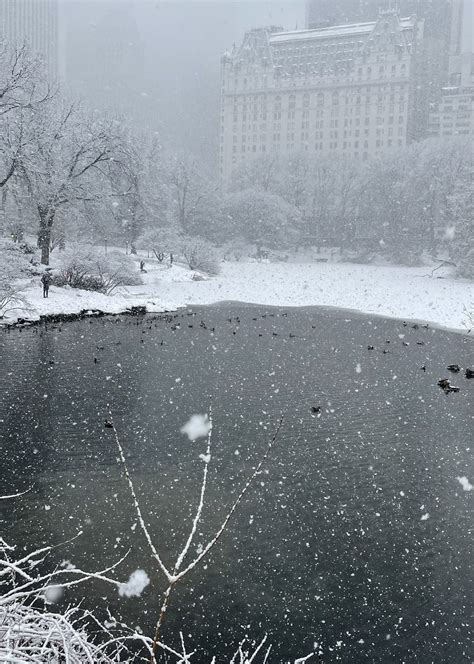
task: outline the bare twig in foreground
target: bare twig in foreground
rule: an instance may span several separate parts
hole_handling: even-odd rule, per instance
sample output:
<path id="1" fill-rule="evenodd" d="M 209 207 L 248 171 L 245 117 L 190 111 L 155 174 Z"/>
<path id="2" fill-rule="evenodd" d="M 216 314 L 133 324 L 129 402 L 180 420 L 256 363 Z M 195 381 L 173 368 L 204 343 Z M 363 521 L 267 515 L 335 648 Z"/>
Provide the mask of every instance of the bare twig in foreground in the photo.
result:
<path id="1" fill-rule="evenodd" d="M 204 468 L 199 501 L 189 535 L 182 549 L 178 555 L 172 573 L 165 565 L 153 542 L 152 538 L 143 518 L 133 482 L 126 461 L 123 449 L 114 422 L 112 412 L 109 413 L 116 443 L 128 483 L 139 522 L 153 556 L 157 562 L 159 568 L 166 578 L 168 585 L 164 593 L 160 613 L 155 630 L 150 663 L 156 664 L 156 650 L 160 642 L 160 635 L 162 626 L 169 604 L 171 593 L 175 585 L 196 567 L 208 554 L 220 539 L 237 507 L 243 499 L 268 458 L 272 448 L 277 438 L 283 423 L 283 415 L 279 421 L 275 431 L 265 451 L 255 469 L 244 485 L 233 504 L 228 511 L 220 527 L 204 548 L 185 568 L 180 571 L 182 565 L 193 541 L 202 513 L 207 485 L 208 467 L 211 460 L 212 432 L 213 428 L 212 409 L 210 407 L 209 418 L 209 427 L 206 454 L 200 457 L 204 462 Z M 185 654 L 185 661 L 190 656 Z"/>

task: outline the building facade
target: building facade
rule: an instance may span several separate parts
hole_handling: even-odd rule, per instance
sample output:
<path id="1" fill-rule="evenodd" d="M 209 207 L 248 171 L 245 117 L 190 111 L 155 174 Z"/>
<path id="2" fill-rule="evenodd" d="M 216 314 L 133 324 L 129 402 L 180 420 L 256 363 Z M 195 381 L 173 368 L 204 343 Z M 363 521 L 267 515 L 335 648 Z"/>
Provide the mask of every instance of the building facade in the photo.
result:
<path id="1" fill-rule="evenodd" d="M 470 141 L 474 150 L 474 65 L 473 42 L 473 5 L 467 0 L 458 0 L 455 9 L 451 26 L 451 36 L 447 84 L 441 89 L 441 93 L 430 114 L 429 129 L 430 135 L 434 137 L 447 138 L 458 136 Z"/>
<path id="2" fill-rule="evenodd" d="M 290 32 L 275 28 L 252 30 L 246 34 L 242 44 L 222 57 L 221 129 L 220 136 L 220 170 L 224 183 L 228 183 L 234 170 L 242 163 L 267 153 L 289 153 L 300 150 L 319 155 L 336 154 L 362 160 L 377 156 L 388 149 L 402 147 L 410 142 L 416 115 L 413 66 L 417 50 L 423 36 L 423 25 L 414 18 L 400 18 L 394 11 L 380 13 L 378 21 Z"/>
<path id="3" fill-rule="evenodd" d="M 31 50 L 42 58 L 46 69 L 50 75 L 56 78 L 58 74 L 58 0 L 0 0 L 0 47 L 2 42 L 19 46 L 27 44 Z"/>
<path id="4" fill-rule="evenodd" d="M 430 121 L 429 125 L 430 135 L 434 137 L 447 138 L 458 136 L 462 137 L 474 144 L 474 86 L 466 87 L 458 86 L 460 87 L 447 87 L 442 90 L 442 95 L 440 100 L 433 111 L 430 115 Z"/>
<path id="5" fill-rule="evenodd" d="M 455 43 L 459 29 L 459 17 L 463 10 L 463 5 L 472 5 L 472 0 L 306 0 L 306 15 L 307 27 L 314 27 L 373 20 L 380 12 L 390 8 L 395 9 L 402 16 L 415 16 L 424 23 L 423 40 L 419 46 L 415 65 L 416 87 L 416 98 L 415 102 L 416 114 L 413 128 L 415 140 L 422 140 L 428 136 L 428 123 L 431 107 L 439 101 L 441 88 L 447 84 L 448 70 L 450 56 L 455 47 Z"/>

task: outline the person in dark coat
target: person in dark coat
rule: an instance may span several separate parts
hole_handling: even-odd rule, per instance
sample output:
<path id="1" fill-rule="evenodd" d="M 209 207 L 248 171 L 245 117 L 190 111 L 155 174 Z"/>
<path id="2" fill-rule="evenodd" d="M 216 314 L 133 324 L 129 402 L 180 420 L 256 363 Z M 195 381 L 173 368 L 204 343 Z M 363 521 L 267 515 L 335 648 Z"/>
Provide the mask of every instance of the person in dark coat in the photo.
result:
<path id="1" fill-rule="evenodd" d="M 49 289 L 52 278 L 51 274 L 49 272 L 45 272 L 42 276 L 41 278 L 41 282 L 43 287 L 43 296 L 44 298 L 48 298 L 49 293 Z"/>

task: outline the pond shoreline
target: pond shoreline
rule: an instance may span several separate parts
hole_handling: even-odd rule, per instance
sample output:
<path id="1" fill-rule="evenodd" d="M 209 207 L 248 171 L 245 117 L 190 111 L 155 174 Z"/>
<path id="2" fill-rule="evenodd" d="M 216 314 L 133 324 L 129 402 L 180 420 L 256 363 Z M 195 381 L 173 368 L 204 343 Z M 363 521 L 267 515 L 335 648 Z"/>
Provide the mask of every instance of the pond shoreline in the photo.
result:
<path id="1" fill-rule="evenodd" d="M 8 329 L 28 328 L 50 323 L 54 324 L 82 320 L 89 318 L 97 318 L 121 316 L 139 316 L 149 314 L 145 306 L 134 306 L 121 312 L 111 313 L 97 309 L 84 309 L 77 313 L 49 314 L 41 315 L 39 319 L 30 319 L 18 318 L 14 323 L 5 323 L 0 320 L 0 328 Z M 168 313 L 167 311 L 162 313 Z"/>
<path id="2" fill-rule="evenodd" d="M 220 274 L 203 281 L 194 280 L 192 273 L 180 266 L 165 268 L 150 261 L 141 286 L 123 287 L 110 295 L 76 289 L 51 287 L 48 300 L 42 297 L 39 279 L 19 284 L 19 299 L 0 321 L 0 327 L 20 326 L 44 320 L 53 321 L 75 320 L 92 315 L 126 315 L 137 308 L 149 314 L 176 311 L 187 306 L 200 306 L 228 302 L 276 307 L 330 307 L 340 310 L 420 323 L 466 334 L 472 325 L 473 287 L 470 281 L 452 279 L 449 272 L 442 278 L 429 278 L 423 268 L 382 267 L 345 264 L 302 264 L 223 263 Z"/>

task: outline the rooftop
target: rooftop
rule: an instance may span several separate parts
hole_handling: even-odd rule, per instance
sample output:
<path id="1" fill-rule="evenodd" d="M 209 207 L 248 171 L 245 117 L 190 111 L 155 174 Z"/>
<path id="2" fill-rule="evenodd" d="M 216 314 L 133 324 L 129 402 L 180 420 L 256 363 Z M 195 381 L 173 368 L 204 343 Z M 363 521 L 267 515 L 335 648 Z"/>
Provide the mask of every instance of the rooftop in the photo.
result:
<path id="1" fill-rule="evenodd" d="M 270 44 L 274 44 L 291 41 L 311 40 L 329 38 L 349 36 L 366 35 L 370 34 L 373 30 L 377 22 L 373 21 L 364 23 L 348 24 L 315 29 L 275 33 L 271 34 L 269 38 Z M 402 30 L 413 28 L 414 20 L 412 17 L 400 18 L 400 26 Z"/>

